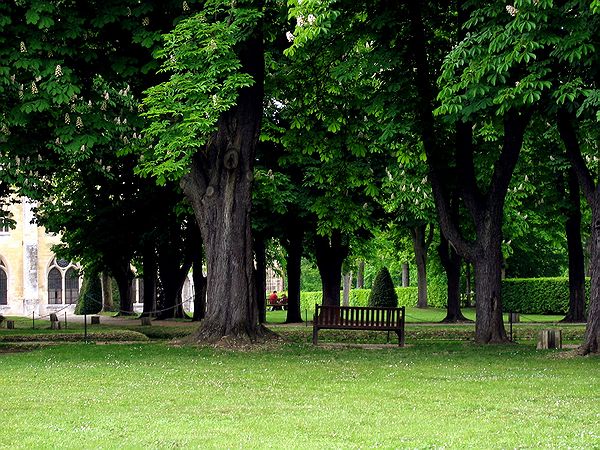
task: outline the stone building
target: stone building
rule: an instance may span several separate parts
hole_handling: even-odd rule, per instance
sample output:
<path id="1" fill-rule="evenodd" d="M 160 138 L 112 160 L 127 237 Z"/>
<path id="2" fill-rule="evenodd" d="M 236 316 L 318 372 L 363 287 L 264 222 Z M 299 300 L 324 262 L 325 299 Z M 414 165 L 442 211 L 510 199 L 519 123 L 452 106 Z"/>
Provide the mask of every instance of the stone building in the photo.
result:
<path id="1" fill-rule="evenodd" d="M 10 229 L 5 223 L 0 223 L 0 315 L 25 315 L 30 316 L 34 313 L 39 316 L 55 312 L 73 312 L 78 297 L 81 280 L 76 266 L 68 261 L 56 258 L 50 247 L 60 242 L 60 237 L 47 232 L 41 227 L 34 223 L 33 203 L 23 196 L 19 202 L 12 203 L 8 208 L 12 218 L 16 223 L 16 228 Z"/>

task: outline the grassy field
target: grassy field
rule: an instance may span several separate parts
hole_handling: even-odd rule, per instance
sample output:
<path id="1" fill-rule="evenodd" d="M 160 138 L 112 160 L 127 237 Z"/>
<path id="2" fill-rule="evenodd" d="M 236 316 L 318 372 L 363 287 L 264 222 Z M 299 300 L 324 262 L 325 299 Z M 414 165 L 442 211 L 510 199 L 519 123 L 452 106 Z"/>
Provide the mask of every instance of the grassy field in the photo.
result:
<path id="1" fill-rule="evenodd" d="M 13 448 L 233 448 L 440 448 L 600 448 L 600 359 L 572 357 L 566 352 L 536 351 L 531 344 L 483 347 L 457 342 L 415 342 L 403 349 L 326 348 L 286 342 L 275 348 L 245 352 L 171 346 L 156 342 L 132 344 L 62 344 L 24 353 L 0 353 L 0 376 L 2 431 L 0 447 Z"/>

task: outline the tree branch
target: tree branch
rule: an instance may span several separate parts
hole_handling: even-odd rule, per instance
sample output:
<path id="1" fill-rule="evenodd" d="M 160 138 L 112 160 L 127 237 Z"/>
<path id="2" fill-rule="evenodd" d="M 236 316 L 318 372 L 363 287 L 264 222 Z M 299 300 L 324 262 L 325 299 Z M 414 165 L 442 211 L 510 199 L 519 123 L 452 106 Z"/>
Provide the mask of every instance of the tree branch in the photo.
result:
<path id="1" fill-rule="evenodd" d="M 594 182 L 591 174 L 582 156 L 572 116 L 563 108 L 557 112 L 557 124 L 560 136 L 566 149 L 567 156 L 576 174 L 585 197 L 589 204 L 592 204 L 595 190 Z"/>

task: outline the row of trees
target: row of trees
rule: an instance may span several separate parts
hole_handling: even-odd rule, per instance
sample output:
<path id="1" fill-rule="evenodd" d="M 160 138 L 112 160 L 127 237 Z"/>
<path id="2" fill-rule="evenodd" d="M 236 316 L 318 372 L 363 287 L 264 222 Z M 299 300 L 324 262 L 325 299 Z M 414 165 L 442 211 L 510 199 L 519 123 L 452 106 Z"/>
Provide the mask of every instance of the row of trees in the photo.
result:
<path id="1" fill-rule="evenodd" d="M 198 225 L 208 267 L 206 315 L 196 337 L 210 342 L 227 335 L 254 340 L 263 334 L 264 271 L 271 238 L 279 239 L 286 251 L 291 321 L 299 320 L 300 260 L 312 254 L 321 274 L 324 304 L 340 304 L 340 276 L 349 255 L 365 253 L 365 243 L 378 228 L 392 236 L 402 229 L 410 229 L 418 267 L 425 267 L 434 224 L 442 231 L 438 251 L 447 275 L 453 320 L 461 319 L 458 297 L 461 258 L 474 265 L 476 291 L 476 342 L 506 342 L 500 292 L 503 237 L 508 230 L 518 238 L 533 220 L 566 215 L 576 301 L 584 305 L 578 185 L 591 209 L 590 258 L 592 289 L 583 353 L 599 351 L 600 322 L 600 189 L 598 185 L 598 58 L 596 50 L 600 8 L 599 1 L 520 0 L 507 7 L 504 2 L 416 2 L 240 1 L 233 3 L 217 0 L 175 2 L 91 1 L 76 9 L 58 1 L 22 0 L 0 4 L 1 56 L 0 83 L 3 181 L 40 200 L 41 219 L 52 230 L 63 231 L 69 252 L 100 269 L 109 268 L 118 280 L 135 256 L 144 262 L 144 275 L 156 272 L 152 260 L 164 262 L 159 270 L 164 290 L 169 272 L 176 292 L 178 274 L 187 272 L 192 260 L 202 262 L 193 223 Z M 545 197 L 555 179 L 568 179 L 568 209 Z M 106 231 L 103 247 L 85 242 L 98 230 Z M 522 211 L 530 204 L 532 218 Z"/>

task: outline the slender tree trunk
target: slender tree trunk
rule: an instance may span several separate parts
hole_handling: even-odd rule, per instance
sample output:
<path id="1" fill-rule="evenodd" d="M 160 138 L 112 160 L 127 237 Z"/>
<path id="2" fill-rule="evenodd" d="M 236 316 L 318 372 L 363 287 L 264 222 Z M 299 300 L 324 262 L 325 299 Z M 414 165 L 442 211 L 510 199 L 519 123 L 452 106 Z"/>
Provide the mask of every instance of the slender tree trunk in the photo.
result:
<path id="1" fill-rule="evenodd" d="M 349 306 L 349 300 L 351 287 L 352 277 L 352 272 L 348 272 L 348 273 L 343 274 L 343 292 L 342 305 L 345 306 Z"/>
<path id="2" fill-rule="evenodd" d="M 201 322 L 199 330 L 189 339 L 202 342 L 218 342 L 227 336 L 227 342 L 254 342 L 264 334 L 264 329 L 259 326 L 255 284 L 250 212 L 252 198 L 251 194 L 255 148 L 259 133 L 263 98 L 264 62 L 262 24 L 258 24 L 251 36 L 238 46 L 240 53 L 241 71 L 250 74 L 254 81 L 254 85 L 240 90 L 236 106 L 220 116 L 218 130 L 210 139 L 205 149 L 195 154 L 189 174 L 182 178 L 181 186 L 193 209 L 202 234 L 208 266 L 207 289 L 208 304 L 206 318 Z"/>
<path id="3" fill-rule="evenodd" d="M 104 270 L 101 274 L 102 293 L 103 299 L 103 306 L 102 311 L 111 311 L 113 308 L 112 282 L 110 275 Z"/>
<path id="4" fill-rule="evenodd" d="M 205 317 L 206 311 L 206 278 L 203 274 L 202 252 L 199 256 L 195 258 L 192 265 L 192 274 L 194 286 L 194 306 L 193 321 L 200 321 Z"/>
<path id="5" fill-rule="evenodd" d="M 144 245 L 142 258 L 143 270 L 143 277 L 142 281 L 144 289 L 143 294 L 143 311 L 142 316 L 152 316 L 157 308 L 156 283 L 157 275 L 157 269 L 155 249 L 153 243 L 145 243 Z"/>
<path id="6" fill-rule="evenodd" d="M 156 316 L 158 319 L 181 318 L 185 318 L 181 295 L 182 289 L 192 264 L 191 258 L 185 260 L 180 266 L 180 258 L 170 242 L 166 242 L 163 248 L 159 249 L 158 264 L 161 282 L 163 289 L 163 301 L 159 306 L 159 311 Z"/>
<path id="7" fill-rule="evenodd" d="M 460 290 L 461 258 L 449 243 L 445 236 L 441 233 L 438 251 L 442 265 L 446 273 L 447 281 L 447 315 L 441 322 L 452 323 L 469 321 L 462 313 L 460 305 Z"/>
<path id="8" fill-rule="evenodd" d="M 295 323 L 302 322 L 300 299 L 301 287 L 301 262 L 303 250 L 303 243 L 304 233 L 302 229 L 294 228 L 290 228 L 290 233 L 287 248 L 287 256 L 286 260 L 288 289 L 288 307 L 286 323 Z"/>
<path id="9" fill-rule="evenodd" d="M 203 253 L 203 246 L 199 228 L 198 228 L 194 222 L 194 226 L 190 233 L 189 237 L 190 239 L 192 267 L 192 278 L 194 286 L 194 309 L 192 321 L 200 321 L 205 317 L 206 311 L 206 303 L 207 299 L 206 294 L 206 278 L 203 274 L 203 264 L 204 260 Z"/>
<path id="10" fill-rule="evenodd" d="M 113 268 L 112 272 L 118 287 L 120 299 L 119 315 L 133 315 L 132 288 L 133 273 L 129 267 L 129 262 L 124 262 Z"/>
<path id="11" fill-rule="evenodd" d="M 413 247 L 415 254 L 417 269 L 418 300 L 417 305 L 418 308 L 427 308 L 427 257 L 428 247 L 431 241 L 426 238 L 427 225 L 425 224 L 410 229 L 413 242 Z M 430 226 L 430 235 L 434 229 Z"/>
<path id="12" fill-rule="evenodd" d="M 266 323 L 266 299 L 267 295 L 266 290 L 266 251 L 264 237 L 255 235 L 254 240 L 254 250 L 256 265 L 255 273 L 257 308 L 258 306 L 258 319 L 260 324 Z"/>
<path id="13" fill-rule="evenodd" d="M 466 263 L 465 274 L 465 288 L 466 306 L 471 308 L 472 304 L 472 296 L 473 288 L 471 274 L 471 263 L 467 261 Z"/>
<path id="14" fill-rule="evenodd" d="M 334 231 L 331 238 L 317 236 L 315 240 L 316 260 L 322 283 L 323 301 L 323 305 L 340 306 L 341 274 L 342 265 L 348 253 L 348 245 L 342 243 L 342 237 L 340 231 Z"/>
<path id="15" fill-rule="evenodd" d="M 361 260 L 358 265 L 357 277 L 356 282 L 356 288 L 359 289 L 364 289 L 364 277 L 365 265 L 365 261 Z"/>
<path id="16" fill-rule="evenodd" d="M 409 287 L 410 285 L 410 275 L 409 264 L 407 263 L 403 263 L 402 266 L 402 287 Z"/>
<path id="17" fill-rule="evenodd" d="M 562 322 L 585 322 L 586 318 L 585 313 L 585 280 L 584 257 L 581 233 L 581 221 L 582 219 L 580 201 L 580 192 L 576 174 L 572 168 L 568 172 L 568 201 L 566 229 L 569 263 L 569 288 L 570 294 L 568 311 Z"/>

